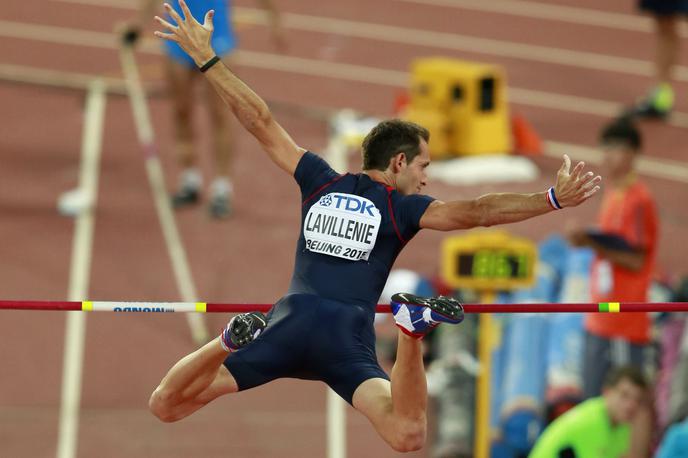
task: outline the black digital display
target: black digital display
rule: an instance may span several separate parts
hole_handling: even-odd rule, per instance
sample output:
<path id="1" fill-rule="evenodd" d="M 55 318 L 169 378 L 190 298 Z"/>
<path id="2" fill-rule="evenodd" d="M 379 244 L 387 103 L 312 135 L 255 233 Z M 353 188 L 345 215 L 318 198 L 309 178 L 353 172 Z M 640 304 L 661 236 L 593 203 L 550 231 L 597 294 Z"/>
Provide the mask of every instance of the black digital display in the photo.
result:
<path id="1" fill-rule="evenodd" d="M 479 250 L 472 253 L 464 253 L 458 255 L 457 269 L 458 276 L 486 279 L 525 279 L 530 275 L 527 254 L 516 254 L 511 252 L 500 250 Z"/>

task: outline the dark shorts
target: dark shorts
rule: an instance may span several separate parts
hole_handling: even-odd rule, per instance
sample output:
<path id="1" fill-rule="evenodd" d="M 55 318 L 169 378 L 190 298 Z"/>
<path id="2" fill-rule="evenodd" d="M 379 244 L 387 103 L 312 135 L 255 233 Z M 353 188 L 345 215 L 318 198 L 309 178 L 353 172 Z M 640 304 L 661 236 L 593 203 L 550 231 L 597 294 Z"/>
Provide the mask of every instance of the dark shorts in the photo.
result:
<path id="1" fill-rule="evenodd" d="M 682 14 L 680 15 L 688 14 L 688 0 L 640 0 L 639 5 L 642 10 L 647 11 L 660 16 L 668 16 Z"/>
<path id="2" fill-rule="evenodd" d="M 375 351 L 374 310 L 360 306 L 343 303 L 305 294 L 293 294 L 284 297 L 274 305 L 268 315 L 268 326 L 254 342 L 228 356 L 224 364 L 235 379 L 240 391 L 252 388 L 279 378 L 294 378 L 323 381 L 351 405 L 354 392 L 361 383 L 372 378 L 390 379 L 378 364 Z"/>
<path id="3" fill-rule="evenodd" d="M 585 336 L 583 368 L 583 392 L 584 398 L 599 396 L 602 392 L 604 381 L 608 372 L 615 367 L 630 365 L 637 367 L 647 374 L 651 372 L 652 361 L 649 346 L 632 343 L 621 339 L 609 339 L 586 332 Z"/>

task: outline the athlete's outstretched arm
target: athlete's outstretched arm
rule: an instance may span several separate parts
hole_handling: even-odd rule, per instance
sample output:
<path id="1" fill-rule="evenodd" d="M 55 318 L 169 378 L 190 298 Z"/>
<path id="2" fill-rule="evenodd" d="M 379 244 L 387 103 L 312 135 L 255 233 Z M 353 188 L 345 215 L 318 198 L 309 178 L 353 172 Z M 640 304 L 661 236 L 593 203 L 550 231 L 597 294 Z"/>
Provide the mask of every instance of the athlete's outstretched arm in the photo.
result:
<path id="1" fill-rule="evenodd" d="M 509 223 L 520 221 L 546 213 L 554 209 L 547 201 L 546 191 L 532 194 L 506 193 L 499 193 L 487 194 L 473 200 L 445 202 L 436 201 L 431 204 L 425 212 L 420 221 L 420 227 L 445 231 Z M 570 171 L 571 162 L 568 156 L 564 154 L 564 161 L 558 172 L 554 192 L 559 205 L 563 208 L 576 206 L 587 200 L 599 190 L 600 176 L 596 176 L 591 172 L 583 173 L 584 163 L 580 162 Z"/>
<path id="2" fill-rule="evenodd" d="M 288 134 L 274 119 L 266 103 L 222 63 L 218 62 L 209 69 L 205 74 L 220 96 L 231 109 L 239 121 L 258 141 L 274 162 L 285 171 L 293 175 L 300 159 L 305 151 L 297 145 Z M 214 12 L 210 11 L 206 14 L 203 25 L 199 23 L 191 14 L 184 0 L 178 0 L 184 15 L 183 19 L 166 2 L 165 9 L 177 25 L 172 24 L 157 16 L 156 20 L 168 33 L 156 31 L 155 36 L 178 43 L 196 63 L 200 67 L 211 60 L 215 55 L 210 43 L 213 30 L 212 20 Z"/>

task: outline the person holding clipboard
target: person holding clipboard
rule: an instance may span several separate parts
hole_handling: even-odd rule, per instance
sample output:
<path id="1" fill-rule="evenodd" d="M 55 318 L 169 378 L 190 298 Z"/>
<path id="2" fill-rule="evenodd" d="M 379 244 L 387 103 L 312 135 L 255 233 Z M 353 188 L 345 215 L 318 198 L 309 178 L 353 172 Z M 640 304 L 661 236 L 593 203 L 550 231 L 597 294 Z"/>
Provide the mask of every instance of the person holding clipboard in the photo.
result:
<path id="1" fill-rule="evenodd" d="M 577 231 L 569 235 L 572 245 L 591 247 L 596 255 L 591 271 L 591 301 L 596 302 L 642 302 L 648 300 L 648 292 L 655 265 L 659 224 L 655 202 L 649 189 L 638 177 L 635 165 L 642 146 L 640 133 L 628 118 L 620 118 L 603 128 L 600 137 L 600 145 L 604 155 L 607 183 L 598 217 L 597 228 Z M 583 369 L 583 389 L 585 398 L 600 396 L 605 375 L 613 366 L 630 365 L 645 370 L 650 339 L 651 322 L 648 313 L 615 313 L 611 314 L 590 314 L 584 319 L 586 332 Z M 648 404 L 644 415 L 639 415 L 633 426 L 633 456 L 648 456 L 651 430 L 651 410 Z"/>

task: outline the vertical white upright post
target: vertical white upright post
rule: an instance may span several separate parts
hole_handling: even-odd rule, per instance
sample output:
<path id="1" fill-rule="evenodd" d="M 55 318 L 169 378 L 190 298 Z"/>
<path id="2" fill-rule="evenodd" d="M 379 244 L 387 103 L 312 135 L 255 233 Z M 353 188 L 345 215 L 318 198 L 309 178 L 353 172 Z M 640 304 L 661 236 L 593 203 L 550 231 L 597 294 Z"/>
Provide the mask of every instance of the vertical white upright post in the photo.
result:
<path id="1" fill-rule="evenodd" d="M 98 174 L 101 150 L 103 125 L 106 101 L 106 87 L 102 80 L 94 80 L 89 86 L 84 115 L 79 188 L 89 205 L 80 212 L 76 220 L 72 247 L 68 301 L 81 301 L 87 298 L 90 279 L 90 270 L 94 220 L 93 209 L 97 200 Z M 61 458 L 74 458 L 77 449 L 80 402 L 86 318 L 86 314 L 79 312 L 68 312 L 67 316 L 63 362 L 63 373 L 57 450 L 56 457 Z"/>
<path id="2" fill-rule="evenodd" d="M 185 250 L 179 232 L 165 185 L 161 162 L 158 156 L 152 124 L 145 94 L 134 55 L 134 51 L 131 46 L 123 46 L 120 50 L 120 58 L 138 138 L 145 156 L 145 165 L 154 200 L 156 210 L 178 288 L 183 301 L 194 302 L 198 300 L 196 288 L 192 277 Z M 186 317 L 194 341 L 200 346 L 210 341 L 210 335 L 207 329 L 202 315 L 189 313 Z"/>
<path id="3" fill-rule="evenodd" d="M 327 389 L 327 458 L 346 458 L 346 406 L 345 401 L 338 396 L 333 390 Z"/>

